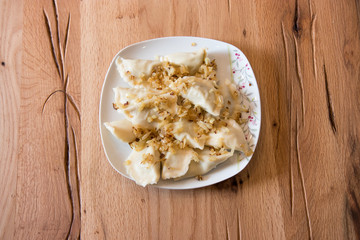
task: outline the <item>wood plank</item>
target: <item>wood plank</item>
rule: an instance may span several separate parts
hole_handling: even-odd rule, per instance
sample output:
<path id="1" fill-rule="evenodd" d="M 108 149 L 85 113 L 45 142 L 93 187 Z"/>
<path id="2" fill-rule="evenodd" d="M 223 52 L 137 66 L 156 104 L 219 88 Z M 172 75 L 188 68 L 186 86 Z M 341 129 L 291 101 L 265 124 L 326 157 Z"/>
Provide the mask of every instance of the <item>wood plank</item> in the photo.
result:
<path id="1" fill-rule="evenodd" d="M 19 81 L 21 73 L 22 37 L 22 15 L 17 15 L 18 12 L 22 12 L 23 5 L 21 0 L 13 1 L 12 2 L 1 0 L 0 3 L 0 92 L 1 99 L 0 104 L 0 158 L 0 190 L 1 194 L 0 203 L 0 239 L 11 239 L 15 232 L 16 187 L 17 173 L 17 161 L 16 150 L 18 146 L 18 115 L 20 102 L 19 99 Z"/>
<path id="2" fill-rule="evenodd" d="M 266 231 L 273 232 L 274 237 L 284 238 L 283 222 L 280 217 L 277 224 L 268 221 L 273 216 L 277 216 L 280 209 L 279 186 L 277 182 L 272 182 L 267 180 L 276 177 L 276 170 L 274 162 L 269 162 L 265 165 L 257 167 L 254 177 L 254 181 L 260 181 L 261 190 L 265 196 L 254 201 L 258 192 L 254 190 L 242 193 L 240 185 L 240 178 L 236 178 L 216 186 L 200 190 L 192 190 L 185 192 L 177 192 L 150 188 L 142 189 L 115 173 L 108 164 L 100 146 L 100 137 L 84 131 L 82 136 L 83 152 L 83 157 L 89 161 L 82 166 L 82 174 L 84 181 L 82 196 L 89 201 L 82 207 L 86 213 L 83 219 L 83 237 L 87 238 L 97 234 L 113 238 L 139 237 L 156 239 L 181 238 L 189 239 L 202 237 L 209 238 L 224 238 L 228 233 L 232 238 L 246 232 L 242 224 L 255 226 L 263 231 L 252 231 L 247 233 L 253 236 L 264 237 Z M 237 25 L 237 14 L 232 20 L 228 18 L 229 7 L 226 3 L 213 5 L 204 3 L 182 2 L 169 3 L 141 2 L 142 6 L 124 1 L 95 11 L 96 7 L 95 3 L 83 3 L 81 12 L 86 12 L 91 14 L 82 15 L 83 41 L 85 47 L 82 52 L 82 72 L 88 74 L 83 76 L 82 80 L 94 82 L 92 86 L 87 86 L 83 83 L 82 96 L 95 95 L 101 87 L 104 74 L 113 55 L 121 48 L 131 43 L 149 38 L 166 36 L 176 34 L 212 37 L 242 46 L 237 43 L 239 35 L 235 32 L 230 32 L 230 36 L 225 35 L 227 29 L 231 29 L 233 25 L 227 26 L 228 22 L 234 23 L 234 28 L 241 28 L 240 34 L 243 39 L 243 28 Z M 82 101 L 82 109 L 89 109 L 84 111 L 83 117 L 87 119 L 83 124 L 83 129 L 93 129 L 97 127 L 98 112 L 89 111 L 97 106 L 99 98 L 93 98 L 92 101 Z M 226 19 L 216 23 L 219 28 L 214 28 L 211 24 L 217 22 L 211 17 L 218 12 L 225 14 L 218 14 Z M 102 33 L 97 32 L 101 20 L 109 23 Z M 111 201 L 105 201 L 98 199 L 109 192 L 112 192 Z M 272 201 L 259 207 L 267 196 L 272 197 Z M 91 72 L 86 71 L 95 63 L 99 67 Z M 158 16 L 158 12 L 168 12 L 167 8 L 174 13 Z M 169 23 L 163 28 L 156 28 L 162 22 Z M 272 149 L 263 149 L 264 143 L 260 143 L 260 151 L 267 151 Z M 255 163 L 260 161 L 257 154 L 253 159 Z M 97 179 L 92 178 L 96 171 L 98 175 Z M 253 35 L 249 42 L 253 41 L 257 36 Z M 116 220 L 120 225 L 110 224 Z M 244 204 L 239 204 L 243 199 L 247 199 Z M 249 29 L 248 37 L 254 33 Z M 255 65 L 260 64 L 253 59 Z M 254 212 L 246 212 L 249 208 Z M 150 7 L 157 6 L 159 10 Z M 258 216 L 255 222 L 254 215 Z M 139 226 L 148 226 L 143 229 Z M 161 201 L 161 206 L 156 205 Z M 190 8 L 184 8 L 189 4 Z M 219 29 L 223 31 L 221 36 Z M 243 193 L 248 197 L 242 197 Z M 260 85 L 262 77 L 260 74 Z"/>
<path id="3" fill-rule="evenodd" d="M 20 103 L 19 151 L 17 189 L 16 220 L 16 238 L 23 239 L 52 239 L 65 238 L 69 235 L 73 240 L 79 234 L 80 228 L 79 215 L 76 211 L 79 207 L 76 196 L 76 184 L 74 178 L 74 151 L 72 137 L 72 127 L 77 134 L 80 130 L 80 125 L 71 105 L 69 98 L 65 103 L 65 95 L 60 91 L 56 92 L 42 108 L 48 96 L 59 89 L 65 91 L 74 98 L 75 102 L 80 99 L 79 83 L 80 75 L 79 66 L 80 62 L 79 14 L 79 2 L 71 2 L 63 1 L 58 3 L 58 13 L 60 36 L 60 45 L 58 41 L 55 9 L 52 1 L 33 1 L 24 3 L 24 19 L 23 44 L 26 48 L 23 53 Z M 64 64 L 64 73 L 59 76 L 51 50 L 51 43 L 43 9 L 48 17 L 56 53 L 60 68 Z M 72 15 L 71 30 L 69 35 L 67 55 L 61 58 L 59 52 L 59 45 L 65 52 L 65 38 L 69 11 Z M 64 82 L 68 74 L 69 78 L 68 89 L 64 89 Z M 70 165 L 70 176 L 66 173 Z"/>
<path id="4" fill-rule="evenodd" d="M 357 148 L 359 141 L 360 129 L 359 124 L 353 124 L 359 121 L 360 116 L 358 111 L 359 101 L 360 57 L 358 53 L 360 48 L 359 6 L 357 1 L 348 4 L 342 3 L 334 5 L 319 4 L 318 9 L 324 9 L 319 12 L 319 17 L 324 20 L 319 22 L 318 28 L 319 38 L 319 50 L 322 54 L 319 65 L 320 76 L 318 80 L 322 83 L 323 91 L 327 95 L 326 114 L 327 132 L 328 137 L 324 137 L 327 147 L 322 148 L 322 156 L 317 163 L 319 169 L 326 165 L 326 171 L 322 171 L 323 181 L 317 181 L 313 191 L 320 191 L 321 195 L 314 199 L 314 204 L 319 205 L 316 211 L 319 226 L 318 236 L 356 239 L 360 238 L 360 210 L 359 206 L 360 198 L 359 177 L 360 155 Z M 333 143 L 333 155 L 329 155 L 329 142 Z M 324 224 L 335 230 L 329 231 L 324 230 Z M 333 112 L 333 123 L 330 116 Z M 331 23 L 331 27 L 326 23 Z"/>

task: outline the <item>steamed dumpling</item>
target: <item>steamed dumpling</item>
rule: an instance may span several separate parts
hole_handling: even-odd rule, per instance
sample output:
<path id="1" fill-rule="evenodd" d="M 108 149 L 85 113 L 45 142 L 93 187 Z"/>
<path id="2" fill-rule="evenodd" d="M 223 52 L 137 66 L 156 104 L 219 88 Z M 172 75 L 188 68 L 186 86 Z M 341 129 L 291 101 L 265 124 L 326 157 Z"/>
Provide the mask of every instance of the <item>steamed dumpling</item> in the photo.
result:
<path id="1" fill-rule="evenodd" d="M 179 65 L 183 65 L 187 67 L 191 75 L 195 74 L 199 68 L 202 64 L 206 55 L 205 49 L 199 49 L 198 51 L 194 52 L 185 52 L 170 54 L 165 56 L 160 59 L 163 61 L 168 61 L 175 64 Z"/>
<path id="2" fill-rule="evenodd" d="M 177 140 L 184 141 L 191 147 L 201 149 L 203 149 L 206 140 L 206 136 L 204 135 L 200 137 L 197 137 L 196 130 L 195 130 L 197 125 L 196 123 L 188 121 L 189 120 L 181 120 L 181 121 L 174 123 L 174 135 Z"/>
<path id="3" fill-rule="evenodd" d="M 241 117 L 240 112 L 245 110 L 244 109 L 241 103 L 242 101 L 236 86 L 235 83 L 230 81 L 231 80 L 226 79 L 225 81 L 219 81 L 219 89 L 223 97 L 224 103 L 224 107 L 221 111 L 228 111 L 228 116 L 232 118 L 237 119 Z"/>
<path id="4" fill-rule="evenodd" d="M 146 83 L 142 78 L 148 78 L 151 74 L 153 69 L 157 66 L 161 64 L 159 61 L 153 60 L 131 59 L 126 59 L 118 57 L 116 61 L 117 68 L 122 78 L 133 87 L 140 87 L 147 84 Z"/>
<path id="5" fill-rule="evenodd" d="M 220 92 L 215 86 L 213 81 L 211 81 L 197 77 L 191 76 L 187 77 L 183 77 L 173 84 L 169 87 L 176 91 L 180 88 L 180 93 L 183 98 L 187 99 L 196 106 L 199 106 L 209 113 L 214 116 L 219 116 L 221 110 L 223 106 L 223 98 L 220 93 Z"/>
<path id="6" fill-rule="evenodd" d="M 252 150 L 250 148 L 246 139 L 243 131 L 241 127 L 235 120 L 230 119 L 225 123 L 227 123 L 227 127 L 222 127 L 215 132 L 210 133 L 206 142 L 206 146 L 211 146 L 217 148 L 221 148 L 223 147 L 227 149 L 233 149 L 244 152 L 246 156 L 248 156 L 252 154 Z"/>
<path id="7" fill-rule="evenodd" d="M 197 156 L 195 152 L 195 151 L 190 148 L 186 148 L 178 150 L 174 153 L 168 152 L 165 157 L 165 161 L 163 162 L 162 173 L 162 178 L 165 179 L 175 178 L 183 176 L 188 170 L 190 162 L 193 160 L 197 160 Z"/>
<path id="8" fill-rule="evenodd" d="M 146 147 L 141 151 L 137 151 L 133 150 L 125 162 L 125 166 L 128 173 L 136 182 L 138 185 L 145 186 L 149 184 L 153 184 L 157 183 L 160 177 L 160 153 L 152 147 Z"/>
<path id="9" fill-rule="evenodd" d="M 161 62 L 157 60 L 130 59 L 126 59 L 119 57 L 116 60 L 117 69 L 123 79 L 133 87 L 140 87 L 147 86 L 146 79 L 150 76 L 153 71 L 155 67 L 161 65 Z M 162 57 L 161 58 L 162 61 L 167 61 L 174 64 L 179 65 L 184 65 L 189 70 L 190 74 L 195 74 L 203 62 L 206 55 L 205 49 L 201 49 L 195 52 L 186 52 L 170 54 Z"/>
<path id="10" fill-rule="evenodd" d="M 105 122 L 104 124 L 107 129 L 116 137 L 124 142 L 130 142 L 134 141 L 136 137 L 132 131 L 132 127 L 133 127 L 132 123 L 126 119 L 122 119 L 118 121 L 109 122 Z"/>
<path id="11" fill-rule="evenodd" d="M 123 88 L 119 87 L 114 89 L 115 95 L 115 104 L 119 111 L 125 114 L 125 116 L 133 125 L 137 127 L 150 128 L 157 127 L 157 122 L 155 121 L 149 120 L 149 117 L 158 116 L 158 111 L 156 108 L 164 110 L 166 114 L 175 115 L 177 108 L 176 102 L 177 100 L 177 96 L 166 93 L 162 94 L 161 92 L 152 90 L 148 90 L 137 88 Z"/>
<path id="12" fill-rule="evenodd" d="M 221 153 L 215 154 L 208 148 L 203 149 L 205 150 L 197 150 L 199 161 L 195 162 L 196 161 L 192 161 L 189 166 L 187 173 L 178 179 L 175 180 L 185 179 L 184 178 L 192 177 L 205 174 L 216 167 L 219 164 L 225 161 L 231 157 L 233 156 L 233 152 L 230 152 L 226 151 Z"/>

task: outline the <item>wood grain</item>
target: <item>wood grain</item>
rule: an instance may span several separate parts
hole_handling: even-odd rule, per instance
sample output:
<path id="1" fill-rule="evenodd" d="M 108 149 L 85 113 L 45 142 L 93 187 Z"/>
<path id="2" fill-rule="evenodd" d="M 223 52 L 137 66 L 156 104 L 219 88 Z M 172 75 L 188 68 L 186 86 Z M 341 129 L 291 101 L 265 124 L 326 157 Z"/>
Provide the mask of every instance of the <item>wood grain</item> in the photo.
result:
<path id="1" fill-rule="evenodd" d="M 74 195 L 76 187 L 74 174 L 74 154 L 72 135 L 72 128 L 75 132 L 80 133 L 80 125 L 76 113 L 66 101 L 66 95 L 59 91 L 50 98 L 43 110 L 43 105 L 49 95 L 58 89 L 66 91 L 73 98 L 75 102 L 79 102 L 80 84 L 79 57 L 79 11 L 78 2 L 59 2 L 58 9 L 59 24 L 56 24 L 56 12 L 52 1 L 32 1 L 24 3 L 23 45 L 26 46 L 22 60 L 22 77 L 21 81 L 19 143 L 21 147 L 19 153 L 17 187 L 18 198 L 16 212 L 16 238 L 22 239 L 27 238 L 33 239 L 44 238 L 56 239 L 70 236 L 73 240 L 79 234 L 80 226 L 80 220 L 74 209 L 79 209 L 79 204 L 75 205 L 77 201 Z M 44 10 L 47 12 L 50 26 L 54 35 L 53 40 L 61 71 L 61 78 L 56 67 L 51 49 Z M 59 57 L 60 51 L 64 45 L 68 20 L 68 15 L 71 10 L 72 20 L 71 31 L 69 36 L 66 60 L 65 56 Z M 65 74 L 69 80 L 67 89 L 65 85 Z M 59 25 L 60 38 L 56 33 Z M 36 22 L 37 28 L 30 27 Z"/>
<path id="2" fill-rule="evenodd" d="M 1 35 L 0 60 L 5 62 L 5 66 L 0 66 L 1 117 L 0 188 L 4 193 L 0 198 L 1 215 L 0 226 L 0 239 L 35 239 L 77 239 L 80 233 L 82 239 L 360 239 L 360 141 L 360 42 L 360 5 L 358 1 L 338 1 L 335 5 L 323 0 L 259 1 L 210 0 L 204 1 L 125 1 L 57 1 L 61 48 L 54 48 L 60 70 L 56 68 L 43 11 L 48 15 L 54 42 L 58 42 L 56 19 L 53 1 L 37 0 L 33 1 L 19 1 L 4 2 L 0 7 Z M 146 39 L 177 35 L 208 37 L 228 42 L 238 47 L 245 53 L 252 65 L 259 85 L 262 105 L 262 122 L 260 139 L 255 154 L 246 169 L 236 176 L 213 186 L 195 190 L 179 191 L 162 190 L 152 186 L 143 189 L 114 171 L 108 162 L 102 149 L 98 126 L 100 92 L 107 69 L 114 55 L 125 46 Z M 64 50 L 69 14 L 71 18 L 67 50 L 60 56 L 60 50 Z M 67 92 L 72 100 L 60 91 L 50 97 L 42 114 L 42 106 L 48 95 L 59 89 Z M 81 116 L 80 120 L 71 101 L 78 106 Z M 65 75 L 69 76 L 68 89 L 64 87 Z M 22 13 L 20 18 L 14 17 L 15 13 Z"/>
<path id="3" fill-rule="evenodd" d="M 16 149 L 19 147 L 18 142 L 18 126 L 19 124 L 18 117 L 20 101 L 19 94 L 19 81 L 21 73 L 22 37 L 22 15 L 16 16 L 17 12 L 22 12 L 22 1 L 0 1 L 0 94 L 1 98 L 0 103 L 0 191 L 2 196 L 0 198 L 0 239 L 11 239 L 15 232 L 16 187 L 17 175 L 17 154 Z"/>

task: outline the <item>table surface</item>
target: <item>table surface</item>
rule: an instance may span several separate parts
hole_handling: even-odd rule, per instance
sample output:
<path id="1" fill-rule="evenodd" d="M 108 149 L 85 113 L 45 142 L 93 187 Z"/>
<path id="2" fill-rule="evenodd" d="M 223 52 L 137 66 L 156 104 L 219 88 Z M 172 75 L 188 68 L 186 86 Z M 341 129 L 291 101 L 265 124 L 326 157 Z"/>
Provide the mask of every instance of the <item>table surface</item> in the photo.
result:
<path id="1" fill-rule="evenodd" d="M 173 1 L 62 1 L 38 0 L 34 1 L 0 0 L 0 92 L 1 96 L 0 107 L 0 239 L 77 239 L 80 235 L 84 239 L 353 239 L 360 239 L 360 5 L 359 1 L 294 0 L 286 1 L 247 1 L 243 0 Z M 262 104 L 262 122 L 260 139 L 255 154 L 249 164 L 240 174 L 216 185 L 200 189 L 181 191 L 162 190 L 155 187 L 142 188 L 114 171 L 106 159 L 101 143 L 98 122 L 100 92 L 107 69 L 114 55 L 125 46 L 139 41 L 166 36 L 198 36 L 225 41 L 241 49 L 252 64 L 259 86 Z M 57 58 L 58 69 L 54 60 L 53 53 Z M 60 45 L 57 33 L 60 32 Z"/>

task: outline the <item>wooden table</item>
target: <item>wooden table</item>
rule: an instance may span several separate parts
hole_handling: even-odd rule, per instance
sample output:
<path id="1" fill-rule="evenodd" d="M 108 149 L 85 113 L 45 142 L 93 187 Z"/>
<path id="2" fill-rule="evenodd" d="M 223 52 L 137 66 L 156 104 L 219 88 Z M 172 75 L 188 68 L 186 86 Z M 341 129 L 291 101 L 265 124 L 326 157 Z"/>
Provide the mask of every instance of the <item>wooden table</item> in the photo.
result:
<path id="1" fill-rule="evenodd" d="M 83 239 L 354 239 L 360 239 L 360 1 L 293 0 L 289 1 L 238 1 L 234 0 L 184 1 L 57 1 L 58 18 L 52 0 L 25 1 L 17 0 L 0 0 L 0 121 L 0 239 L 76 239 L 80 234 Z M 176 35 L 185 36 L 199 36 L 221 40 L 239 47 L 247 56 L 253 67 L 259 85 L 262 104 L 262 118 L 261 135 L 254 157 L 244 171 L 228 180 L 210 187 L 194 190 L 178 191 L 162 190 L 155 187 L 142 188 L 114 171 L 106 159 L 101 143 L 98 124 L 100 90 L 108 67 L 114 55 L 125 46 L 147 39 Z M 52 51 L 47 22 L 50 26 L 54 50 Z M 57 56 L 57 69 L 53 55 Z M 60 30 L 60 46 L 57 33 Z"/>

